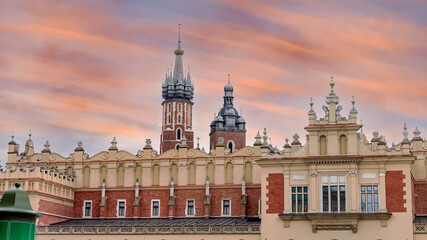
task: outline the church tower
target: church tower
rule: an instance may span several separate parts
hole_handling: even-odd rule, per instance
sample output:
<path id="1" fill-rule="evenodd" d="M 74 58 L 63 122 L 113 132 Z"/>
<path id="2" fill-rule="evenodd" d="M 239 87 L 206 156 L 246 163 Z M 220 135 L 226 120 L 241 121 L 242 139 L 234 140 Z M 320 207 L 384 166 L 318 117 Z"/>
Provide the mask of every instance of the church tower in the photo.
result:
<path id="1" fill-rule="evenodd" d="M 237 150 L 246 146 L 246 129 L 245 127 L 246 123 L 244 119 L 238 112 L 234 107 L 233 102 L 234 98 L 233 93 L 234 89 L 230 82 L 230 75 L 228 75 L 228 84 L 224 88 L 224 103 L 218 114 L 211 123 L 210 128 L 210 149 L 214 148 L 218 141 L 218 138 L 222 137 L 226 148 L 230 149 L 230 152 L 233 152 Z"/>
<path id="2" fill-rule="evenodd" d="M 174 52 L 175 56 L 175 64 L 172 73 L 172 69 L 167 70 L 164 81 L 162 85 L 162 95 L 163 99 L 162 106 L 162 130 L 160 148 L 161 153 L 171 149 L 177 148 L 183 139 L 187 139 L 187 144 L 189 148 L 193 148 L 194 144 L 193 140 L 192 117 L 192 111 L 194 90 L 194 86 L 191 78 L 189 68 L 185 73 L 184 71 L 182 59 L 184 52 L 181 48 L 180 31 L 181 23 L 179 23 L 179 32 L 177 49 Z"/>

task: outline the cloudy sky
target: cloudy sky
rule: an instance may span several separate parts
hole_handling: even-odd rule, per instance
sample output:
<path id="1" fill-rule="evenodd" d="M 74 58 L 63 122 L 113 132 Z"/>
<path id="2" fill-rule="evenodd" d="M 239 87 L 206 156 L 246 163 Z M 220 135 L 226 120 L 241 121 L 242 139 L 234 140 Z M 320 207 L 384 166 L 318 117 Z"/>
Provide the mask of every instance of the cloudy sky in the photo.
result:
<path id="1" fill-rule="evenodd" d="M 13 130 L 22 150 L 31 128 L 36 151 L 41 151 L 46 140 L 50 141 L 52 151 L 66 156 L 73 151 L 78 141 L 83 141 L 85 150 L 90 155 L 108 148 L 113 137 L 117 138 L 119 148 L 135 153 L 143 147 L 145 138 L 151 138 L 155 148 L 159 150 L 159 138 L 161 126 L 161 85 L 166 67 L 173 63 L 178 31 L 178 21 L 182 22 L 182 46 L 185 51 L 183 64 L 190 65 L 195 85 L 194 124 L 195 136 L 201 136 L 201 145 L 207 148 L 209 126 L 214 114 L 222 105 L 223 88 L 230 72 L 235 91 L 235 105 L 247 121 L 247 143 L 252 145 L 256 132 L 266 127 L 274 145 L 281 147 L 295 132 L 304 137 L 310 98 L 313 97 L 315 111 L 323 118 L 322 106 L 329 91 L 328 82 L 332 74 L 336 82 L 335 91 L 340 97 L 344 115 L 350 110 L 351 96 L 355 96 L 359 117 L 364 123 L 364 131 L 370 140 L 373 130 L 378 130 L 389 143 L 402 141 L 402 123 L 407 123 L 411 133 L 417 125 L 423 137 L 427 137 L 427 7 L 426 1 L 281 1 L 200 0 L 178 1 L 111 1 L 0 0 L 0 161 L 7 158 L 7 143 Z"/>

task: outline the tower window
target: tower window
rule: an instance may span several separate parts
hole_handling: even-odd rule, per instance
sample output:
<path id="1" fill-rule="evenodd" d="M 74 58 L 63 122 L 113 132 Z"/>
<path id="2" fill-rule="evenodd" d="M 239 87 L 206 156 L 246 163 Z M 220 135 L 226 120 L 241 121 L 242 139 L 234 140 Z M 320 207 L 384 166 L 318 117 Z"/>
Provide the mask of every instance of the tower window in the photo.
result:
<path id="1" fill-rule="evenodd" d="M 178 123 L 181 123 L 181 115 L 178 115 Z"/>
<path id="2" fill-rule="evenodd" d="M 181 112 L 181 104 L 178 104 L 178 112 Z"/>
<path id="3" fill-rule="evenodd" d="M 231 154 L 233 152 L 234 148 L 234 142 L 230 140 L 227 145 L 228 149 L 229 148 Z"/>
<path id="4" fill-rule="evenodd" d="M 169 114 L 168 118 L 168 122 L 170 125 L 171 121 L 171 116 Z"/>
<path id="5" fill-rule="evenodd" d="M 176 138 L 177 140 L 181 140 L 181 134 L 182 136 L 181 129 L 178 129 L 177 132 Z"/>
<path id="6" fill-rule="evenodd" d="M 171 110 L 171 104 L 169 102 L 168 107 L 168 111 L 170 114 Z"/>

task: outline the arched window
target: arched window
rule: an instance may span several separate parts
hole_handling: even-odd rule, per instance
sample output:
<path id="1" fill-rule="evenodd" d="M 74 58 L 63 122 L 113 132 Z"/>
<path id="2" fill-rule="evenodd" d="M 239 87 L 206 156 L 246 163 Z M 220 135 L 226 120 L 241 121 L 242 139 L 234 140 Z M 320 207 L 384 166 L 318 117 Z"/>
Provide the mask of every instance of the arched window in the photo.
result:
<path id="1" fill-rule="evenodd" d="M 245 181 L 249 183 L 252 183 L 252 163 L 248 161 L 248 162 L 245 163 Z"/>
<path id="2" fill-rule="evenodd" d="M 168 111 L 170 114 L 171 110 L 171 104 L 169 102 L 168 107 Z"/>
<path id="3" fill-rule="evenodd" d="M 181 115 L 178 115 L 178 123 L 181 123 Z"/>
<path id="4" fill-rule="evenodd" d="M 234 142 L 231 140 L 230 140 L 227 145 L 228 149 L 229 147 L 230 153 L 232 153 L 235 147 L 234 146 Z"/>
<path id="5" fill-rule="evenodd" d="M 196 167 L 194 163 L 192 163 L 189 165 L 188 174 L 188 184 L 195 184 L 196 176 Z"/>
<path id="6" fill-rule="evenodd" d="M 214 165 L 211 161 L 209 164 L 208 162 L 207 169 L 207 175 L 209 178 L 209 182 L 213 184 L 214 182 Z"/>
<path id="7" fill-rule="evenodd" d="M 152 185 L 159 185 L 159 181 L 160 169 L 159 165 L 155 164 L 152 168 Z"/>
<path id="8" fill-rule="evenodd" d="M 179 144 L 176 144 L 175 147 L 176 150 L 179 150 Z"/>
<path id="9" fill-rule="evenodd" d="M 117 186 L 123 186 L 124 184 L 124 168 L 123 166 L 119 166 L 117 170 Z"/>
<path id="10" fill-rule="evenodd" d="M 106 166 L 102 166 L 100 172 L 100 185 L 102 186 L 103 179 L 107 180 L 107 168 Z"/>
<path id="11" fill-rule="evenodd" d="M 181 113 L 181 104 L 179 102 L 178 107 L 178 112 Z"/>
<path id="12" fill-rule="evenodd" d="M 225 177 L 226 175 L 225 183 L 233 183 L 233 164 L 230 162 L 229 161 L 226 165 L 226 172 Z"/>
<path id="13" fill-rule="evenodd" d="M 342 155 L 346 155 L 347 153 L 347 139 L 346 135 L 342 134 L 344 135 L 341 135 L 339 139 L 340 145 L 340 154 Z"/>
<path id="14" fill-rule="evenodd" d="M 182 132 L 181 134 L 181 129 L 177 129 L 176 139 L 179 140 L 181 140 Z"/>
<path id="15" fill-rule="evenodd" d="M 169 181 L 172 177 L 173 178 L 174 184 L 177 185 L 178 183 L 178 168 L 176 164 L 172 164 L 170 170 L 170 177 Z"/>
<path id="16" fill-rule="evenodd" d="M 319 141 L 320 151 L 320 155 L 327 155 L 327 141 L 326 136 L 322 135 L 321 137 L 320 135 Z"/>
<path id="17" fill-rule="evenodd" d="M 142 169 L 140 165 L 137 165 L 135 168 L 135 176 L 134 183 L 136 183 L 136 179 L 138 179 L 140 184 L 142 180 Z"/>
<path id="18" fill-rule="evenodd" d="M 90 169 L 87 165 L 85 168 L 84 166 L 83 173 L 83 187 L 89 187 L 90 179 Z"/>
<path id="19" fill-rule="evenodd" d="M 171 121 L 171 116 L 169 114 L 168 118 L 168 122 L 170 125 Z"/>

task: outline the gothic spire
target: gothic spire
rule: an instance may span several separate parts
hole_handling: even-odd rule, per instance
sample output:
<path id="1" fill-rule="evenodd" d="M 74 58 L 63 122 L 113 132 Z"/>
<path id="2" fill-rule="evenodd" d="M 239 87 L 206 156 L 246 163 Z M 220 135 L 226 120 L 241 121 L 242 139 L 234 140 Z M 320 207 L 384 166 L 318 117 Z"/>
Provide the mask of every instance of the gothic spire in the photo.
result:
<path id="1" fill-rule="evenodd" d="M 194 93 L 194 85 L 193 85 L 189 68 L 187 73 L 184 72 L 182 55 L 183 57 L 184 51 L 181 47 L 181 38 L 180 34 L 181 26 L 181 22 L 179 22 L 179 26 L 178 41 L 176 50 L 174 50 L 175 58 L 175 65 L 170 67 L 169 72 L 165 77 L 165 84 L 162 84 L 162 96 L 165 101 L 177 100 L 177 99 L 190 102 L 193 98 Z"/>
<path id="2" fill-rule="evenodd" d="M 173 80 L 174 83 L 180 83 L 184 84 L 184 73 L 183 69 L 182 56 L 184 53 L 184 52 L 181 48 L 181 41 L 180 34 L 181 22 L 179 22 L 179 32 L 177 48 L 174 52 L 174 53 L 176 56 L 174 69 Z"/>

